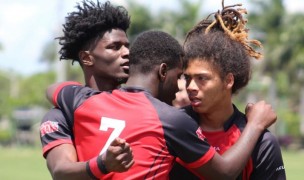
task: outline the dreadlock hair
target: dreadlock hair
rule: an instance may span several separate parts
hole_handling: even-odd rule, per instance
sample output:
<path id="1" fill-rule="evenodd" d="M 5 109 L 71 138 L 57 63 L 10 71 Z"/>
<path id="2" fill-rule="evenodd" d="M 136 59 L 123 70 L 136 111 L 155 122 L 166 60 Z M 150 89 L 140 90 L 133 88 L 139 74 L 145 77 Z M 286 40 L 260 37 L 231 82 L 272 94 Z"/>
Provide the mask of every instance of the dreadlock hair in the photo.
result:
<path id="1" fill-rule="evenodd" d="M 60 59 L 70 60 L 71 58 L 73 64 L 74 60 L 79 62 L 78 52 L 82 50 L 90 50 L 94 48 L 99 40 L 102 38 L 105 32 L 114 28 L 120 29 L 125 32 L 129 28 L 130 22 L 130 18 L 127 11 L 124 7 L 120 6 L 115 7 L 108 1 L 103 4 L 99 2 L 95 3 L 89 0 L 83 0 L 81 6 L 78 2 L 76 7 L 77 11 L 69 13 L 63 26 L 63 36 L 55 39 L 59 39 L 59 44 L 62 46 L 59 52 L 61 56 L 60 55 Z"/>
<path id="2" fill-rule="evenodd" d="M 232 94 L 235 94 L 238 90 L 247 85 L 251 75 L 251 70 L 250 57 L 258 59 L 262 57 L 261 53 L 257 52 L 251 45 L 255 45 L 261 48 L 261 43 L 256 40 L 248 40 L 248 31 L 245 27 L 247 20 L 243 19 L 242 15 L 248 12 L 244 9 L 232 9 L 236 6 L 242 6 L 239 4 L 224 7 L 224 0 L 222 2 L 222 10 L 211 14 L 215 14 L 215 20 L 209 20 L 210 15 L 205 19 L 199 22 L 193 29 L 189 31 L 184 42 L 185 58 L 185 69 L 190 60 L 198 59 L 211 62 L 219 72 L 222 79 L 229 73 L 232 73 L 234 77 L 234 84 L 232 88 Z"/>
<path id="3" fill-rule="evenodd" d="M 151 72 L 154 66 L 162 63 L 166 63 L 170 69 L 177 67 L 183 59 L 184 53 L 182 47 L 177 40 L 167 33 L 160 31 L 154 30 L 150 30 L 142 33 L 138 35 L 132 44 L 130 48 L 129 60 L 130 68 L 130 75 L 136 71 L 142 73 L 147 73 Z"/>

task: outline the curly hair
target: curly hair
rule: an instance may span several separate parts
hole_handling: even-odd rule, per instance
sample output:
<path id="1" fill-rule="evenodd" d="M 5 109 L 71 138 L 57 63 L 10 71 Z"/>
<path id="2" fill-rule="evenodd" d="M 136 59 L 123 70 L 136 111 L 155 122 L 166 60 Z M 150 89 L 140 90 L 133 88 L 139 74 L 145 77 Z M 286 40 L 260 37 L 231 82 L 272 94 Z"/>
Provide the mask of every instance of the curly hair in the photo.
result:
<path id="1" fill-rule="evenodd" d="M 210 15 L 205 19 L 199 22 L 193 29 L 189 31 L 184 42 L 185 60 L 185 69 L 190 61 L 198 58 L 202 60 L 211 62 L 218 70 L 222 79 L 229 73 L 232 73 L 234 77 L 234 84 L 232 88 L 232 93 L 235 94 L 240 89 L 247 85 L 251 75 L 251 70 L 250 57 L 258 59 L 262 57 L 261 53 L 256 51 L 252 46 L 252 44 L 258 47 L 262 46 L 260 42 L 256 40 L 248 40 L 248 29 L 244 28 L 247 21 L 241 15 L 248 12 L 244 9 L 232 9 L 236 6 L 242 6 L 240 4 L 224 7 L 224 1 L 222 1 L 223 10 L 211 14 L 215 14 L 215 20 L 209 20 Z"/>
<path id="2" fill-rule="evenodd" d="M 108 30 L 115 28 L 123 30 L 125 32 L 129 28 L 130 22 L 130 18 L 127 11 L 124 7 L 120 6 L 115 7 L 108 1 L 103 4 L 99 2 L 95 3 L 89 0 L 83 0 L 81 6 L 78 2 L 76 7 L 77 11 L 69 13 L 63 26 L 63 36 L 55 39 L 59 39 L 59 44 L 62 46 L 59 52 L 61 56 L 60 55 L 60 59 L 76 61 L 80 62 L 79 61 L 78 53 L 82 50 L 93 49 L 98 41 L 103 37 L 104 33 Z"/>
<path id="3" fill-rule="evenodd" d="M 166 63 L 168 65 L 169 69 L 177 67 L 183 58 L 184 54 L 182 47 L 177 40 L 167 33 L 161 31 L 153 30 L 149 30 L 151 31 L 146 31 L 138 35 L 132 44 L 130 48 L 130 53 L 129 57 L 130 61 L 130 69 L 137 67 L 136 70 L 142 73 L 147 73 L 152 71 L 154 65 L 158 65 L 162 63 Z M 130 73 L 135 71 L 135 69 L 131 69 Z"/>

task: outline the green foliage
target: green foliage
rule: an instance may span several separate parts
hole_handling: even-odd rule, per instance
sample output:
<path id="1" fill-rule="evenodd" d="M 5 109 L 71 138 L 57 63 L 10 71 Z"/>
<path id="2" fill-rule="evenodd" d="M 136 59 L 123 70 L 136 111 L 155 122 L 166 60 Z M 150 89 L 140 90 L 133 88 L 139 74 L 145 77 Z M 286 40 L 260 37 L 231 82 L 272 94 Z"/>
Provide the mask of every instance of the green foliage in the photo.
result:
<path id="1" fill-rule="evenodd" d="M 0 109 L 0 118 L 4 115 L 9 112 L 9 103 L 8 105 L 10 94 L 10 84 L 11 80 L 8 78 L 10 78 L 7 74 L 9 73 L 4 72 L 0 72 L 0 82 L 1 86 L 0 91 Z"/>
<path id="2" fill-rule="evenodd" d="M 50 72 L 46 73 L 42 73 L 36 74 L 30 77 L 25 79 L 20 82 L 20 94 L 17 98 L 12 100 L 17 107 L 20 106 L 22 107 L 32 105 L 40 105 L 43 107 L 49 108 L 50 106 L 45 97 L 45 91 L 47 87 L 55 81 L 55 77 L 54 73 Z"/>
<path id="3" fill-rule="evenodd" d="M 294 137 L 299 137 L 300 135 L 299 126 L 300 128 L 300 118 L 298 114 L 294 112 L 289 109 L 281 109 L 277 111 L 278 116 L 279 120 L 281 120 L 285 122 L 286 134 L 290 135 Z"/>
<path id="4" fill-rule="evenodd" d="M 194 25 L 198 23 L 198 19 L 201 14 L 200 13 L 200 9 L 203 2 L 203 0 L 190 1 L 186 0 L 179 0 L 179 8 L 178 10 L 164 11 L 165 12 L 158 14 L 160 15 L 156 18 L 160 21 L 157 22 L 160 23 L 162 28 L 163 29 L 171 34 L 180 40 L 183 40 L 187 33 L 187 32 L 191 30 Z"/>
<path id="5" fill-rule="evenodd" d="M 157 26 L 154 22 L 151 12 L 150 13 L 149 8 L 139 4 L 132 0 L 128 2 L 128 11 L 131 17 L 131 23 L 130 27 L 128 31 L 129 37 L 131 40 L 138 34 L 143 31 L 151 29 L 158 28 L 155 26 Z"/>
<path id="6" fill-rule="evenodd" d="M 182 40 L 186 34 L 197 22 L 201 5 L 203 0 L 190 1 L 184 0 L 178 0 L 179 6 L 179 10 L 169 9 L 164 9 L 159 12 L 159 14 L 153 13 L 148 9 L 150 8 L 139 4 L 134 1 L 129 1 L 128 6 L 128 10 L 131 16 L 131 26 L 128 32 L 129 36 L 131 40 L 139 33 L 146 30 L 153 29 L 159 29 L 169 33 L 177 38 L 177 39 Z"/>
<path id="7" fill-rule="evenodd" d="M 13 136 L 12 130 L 11 132 L 8 128 L 7 130 L 0 130 L 0 141 L 3 145 L 4 142 L 4 144 L 9 143 L 10 139 L 11 140 Z"/>
<path id="8" fill-rule="evenodd" d="M 277 79 L 276 84 L 277 82 L 278 95 L 282 97 L 284 97 L 285 95 L 285 97 L 289 96 L 291 92 L 290 91 L 286 91 L 286 88 L 289 87 L 290 87 L 288 74 L 285 73 L 287 72 L 285 72 L 279 71 L 281 72 L 277 72 L 276 79 Z"/>

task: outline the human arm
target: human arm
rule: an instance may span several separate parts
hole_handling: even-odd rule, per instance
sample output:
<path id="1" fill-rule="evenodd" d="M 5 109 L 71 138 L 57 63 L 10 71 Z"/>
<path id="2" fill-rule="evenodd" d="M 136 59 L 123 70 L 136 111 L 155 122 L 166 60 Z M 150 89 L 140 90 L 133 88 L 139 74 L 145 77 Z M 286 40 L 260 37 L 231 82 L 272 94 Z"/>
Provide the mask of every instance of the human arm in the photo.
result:
<path id="1" fill-rule="evenodd" d="M 86 162 L 78 162 L 76 151 L 73 141 L 72 121 L 66 121 L 66 120 L 61 110 L 57 108 L 53 108 L 45 115 L 42 121 L 40 128 L 40 133 L 41 141 L 43 148 L 43 154 L 46 159 L 48 168 L 50 173 L 54 179 L 91 179 L 86 169 Z M 107 152 L 102 155 L 102 161 L 104 162 L 106 169 L 110 172 L 122 172 L 127 170 L 134 164 L 132 151 L 130 148 L 129 144 L 120 138 L 116 138 L 110 145 L 107 150 Z"/>
<path id="2" fill-rule="evenodd" d="M 262 101 L 258 103 L 251 107 L 247 114 L 249 121 L 242 135 L 235 145 L 229 150 L 221 156 L 217 153 L 213 153 L 211 158 L 205 158 L 210 156 L 210 150 L 206 151 L 206 146 L 197 147 L 192 144 L 196 142 L 191 142 L 189 138 L 189 143 L 191 143 L 186 145 L 191 147 L 193 149 L 200 149 L 203 155 L 195 161 L 186 162 L 188 158 L 183 156 L 183 154 L 179 155 L 177 159 L 179 163 L 191 170 L 195 174 L 198 176 L 204 177 L 208 179 L 235 179 L 240 173 L 245 166 L 259 137 L 264 130 L 272 124 L 276 120 L 276 116 L 272 109 L 270 105 Z M 170 172 L 174 175 L 182 173 L 177 169 L 172 169 L 176 172 Z M 204 137 L 203 133 L 200 137 Z M 204 159 L 203 163 L 200 162 Z M 213 147 L 209 148 L 213 150 Z"/>
<path id="3" fill-rule="evenodd" d="M 77 162 L 77 156 L 76 151 L 74 146 L 70 144 L 64 144 L 57 146 L 49 151 L 46 157 L 47 163 L 48 168 L 54 180 L 62 180 L 66 179 L 81 180 L 92 179 L 92 176 L 90 176 L 86 167 L 87 162 Z M 119 138 L 116 138 L 109 147 L 106 153 L 100 156 L 108 172 L 122 172 L 126 171 L 134 164 L 132 152 L 129 145 L 123 140 Z"/>
<path id="4" fill-rule="evenodd" d="M 78 82 L 72 81 L 68 81 L 64 82 L 60 82 L 52 84 L 46 89 L 46 97 L 48 101 L 54 105 L 56 105 L 57 99 L 57 95 L 61 89 L 65 86 L 70 85 L 82 85 Z"/>
<path id="5" fill-rule="evenodd" d="M 251 155 L 256 143 L 263 132 L 267 128 L 276 121 L 276 115 L 271 106 L 271 105 L 263 101 L 261 101 L 249 107 L 246 114 L 248 122 L 242 134 L 236 143 L 227 151 L 221 156 L 216 153 L 213 158 L 204 165 L 196 169 L 196 171 L 209 179 L 216 179 L 220 178 L 225 179 L 235 179 L 240 173 L 245 166 Z"/>

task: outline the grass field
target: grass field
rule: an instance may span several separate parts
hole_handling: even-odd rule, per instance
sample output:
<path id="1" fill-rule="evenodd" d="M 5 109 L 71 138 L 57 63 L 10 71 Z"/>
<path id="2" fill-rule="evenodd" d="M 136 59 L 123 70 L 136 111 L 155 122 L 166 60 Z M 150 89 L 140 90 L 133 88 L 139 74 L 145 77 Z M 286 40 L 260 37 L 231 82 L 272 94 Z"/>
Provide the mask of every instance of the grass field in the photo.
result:
<path id="1" fill-rule="evenodd" d="M 41 149 L 37 148 L 0 148 L 0 180 L 15 180 L 19 179 L 26 180 L 51 180 L 49 173 L 46 166 L 45 161 L 42 156 Z M 304 175 L 304 151 L 283 151 L 283 156 L 288 180 L 296 180 L 303 179 Z"/>

